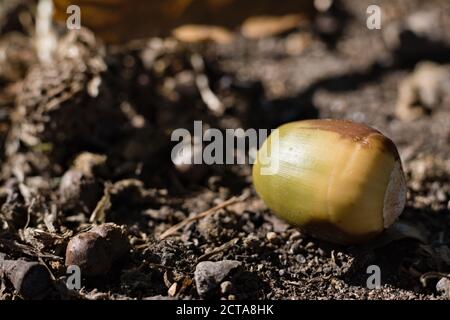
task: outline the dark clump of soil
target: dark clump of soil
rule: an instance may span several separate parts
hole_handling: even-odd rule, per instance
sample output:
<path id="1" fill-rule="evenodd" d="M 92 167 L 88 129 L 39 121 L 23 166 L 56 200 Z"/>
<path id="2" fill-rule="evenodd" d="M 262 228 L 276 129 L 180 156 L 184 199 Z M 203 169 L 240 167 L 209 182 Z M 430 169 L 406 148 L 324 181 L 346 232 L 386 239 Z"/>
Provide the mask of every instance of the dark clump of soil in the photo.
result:
<path id="1" fill-rule="evenodd" d="M 48 297 L 54 299 L 200 299 L 449 299 L 450 288 L 438 291 L 435 284 L 450 273 L 450 37 L 450 7 L 446 1 L 379 2 L 384 14 L 381 31 L 366 28 L 366 9 L 370 1 L 336 1 L 328 12 L 317 14 L 309 25 L 278 36 L 247 41 L 240 36 L 230 45 L 210 44 L 188 45 L 171 38 L 153 38 L 111 47 L 105 46 L 87 29 L 59 34 L 53 63 L 47 64 L 39 61 L 26 30 L 15 17 L 18 11 L 31 11 L 23 2 L 8 14 L 10 23 L 0 26 L 0 251 L 13 260 L 22 258 L 46 264 L 56 280 Z M 389 136 L 398 146 L 408 180 L 408 204 L 396 226 L 364 246 L 346 247 L 319 241 L 276 218 L 258 197 L 251 184 L 251 167 L 247 165 L 206 165 L 176 166 L 171 160 L 171 133 L 182 127 L 193 133 L 195 121 L 202 121 L 204 128 L 243 128 L 270 129 L 289 121 L 308 118 L 341 118 L 367 123 Z M 123 226 L 132 250 L 109 269 L 106 277 L 83 278 L 83 290 L 67 290 L 65 258 L 67 243 L 77 234 L 88 231 L 94 225 L 108 222 Z M 447 74 L 436 88 L 427 86 L 434 80 L 421 79 L 416 64 L 427 61 Z M 19 295 L 10 280 L 0 272 L 0 299 L 12 299 Z M 373 264 L 381 269 L 381 288 L 369 289 L 367 283 Z M 397 88 L 409 79 L 414 100 L 403 101 Z"/>

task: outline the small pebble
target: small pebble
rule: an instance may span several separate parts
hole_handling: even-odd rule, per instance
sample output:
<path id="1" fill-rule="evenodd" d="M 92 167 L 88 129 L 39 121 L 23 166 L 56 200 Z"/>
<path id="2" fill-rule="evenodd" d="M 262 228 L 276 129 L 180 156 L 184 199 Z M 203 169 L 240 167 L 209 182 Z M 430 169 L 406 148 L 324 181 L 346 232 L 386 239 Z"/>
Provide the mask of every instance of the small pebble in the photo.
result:
<path id="1" fill-rule="evenodd" d="M 270 242 L 276 241 L 275 240 L 277 237 L 277 233 L 273 232 L 268 232 L 266 236 L 267 240 Z"/>
<path id="2" fill-rule="evenodd" d="M 448 299 L 450 299 L 450 279 L 446 277 L 444 277 L 440 279 L 436 285 L 436 290 Z"/>
<path id="3" fill-rule="evenodd" d="M 295 257 L 296 261 L 302 264 L 306 262 L 306 258 L 301 254 L 297 254 Z"/>
<path id="4" fill-rule="evenodd" d="M 220 284 L 221 292 L 224 295 L 230 294 L 232 290 L 233 286 L 232 282 L 228 281 L 225 281 Z"/>
<path id="5" fill-rule="evenodd" d="M 168 294 L 170 297 L 174 297 L 176 295 L 178 287 L 178 285 L 175 281 L 170 287 L 168 290 Z"/>
<path id="6" fill-rule="evenodd" d="M 200 297 L 204 298 L 207 297 L 212 297 L 216 295 L 219 288 L 221 282 L 233 272 L 241 266 L 241 262 L 233 260 L 225 260 L 217 262 L 205 261 L 201 262 L 197 265 L 195 270 L 194 275 L 197 291 Z"/>

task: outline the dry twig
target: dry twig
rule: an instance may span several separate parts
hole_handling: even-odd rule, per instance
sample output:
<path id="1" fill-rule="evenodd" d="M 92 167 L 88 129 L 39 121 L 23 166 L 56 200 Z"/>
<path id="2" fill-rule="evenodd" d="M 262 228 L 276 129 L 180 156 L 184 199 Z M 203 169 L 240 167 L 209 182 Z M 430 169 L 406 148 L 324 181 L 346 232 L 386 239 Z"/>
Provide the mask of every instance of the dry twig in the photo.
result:
<path id="1" fill-rule="evenodd" d="M 198 258 L 198 262 L 204 261 L 208 259 L 213 256 L 218 255 L 216 254 L 222 253 L 222 254 L 228 250 L 232 247 L 236 245 L 239 240 L 239 238 L 235 238 L 218 247 L 204 254 Z"/>
<path id="2" fill-rule="evenodd" d="M 238 202 L 244 201 L 249 195 L 245 194 L 238 197 L 233 197 L 226 201 L 216 206 L 198 214 L 194 216 L 190 217 L 171 227 L 164 232 L 158 237 L 162 240 L 172 235 L 179 230 L 191 222 L 199 220 L 216 212 L 221 209 Z"/>

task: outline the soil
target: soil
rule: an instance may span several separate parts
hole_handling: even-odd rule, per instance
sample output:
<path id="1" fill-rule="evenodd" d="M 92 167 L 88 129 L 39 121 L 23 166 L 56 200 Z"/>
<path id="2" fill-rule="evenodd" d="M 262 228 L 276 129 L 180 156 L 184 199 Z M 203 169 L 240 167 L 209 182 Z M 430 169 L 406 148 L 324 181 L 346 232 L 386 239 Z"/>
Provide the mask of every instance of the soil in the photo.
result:
<path id="1" fill-rule="evenodd" d="M 39 63 L 26 28 L 17 18 L 18 11 L 33 12 L 28 6 L 20 3 L 7 16 L 8 21 L 0 25 L 0 91 L 1 178 L 0 183 L 0 250 L 11 258 L 43 262 L 54 277 L 55 284 L 46 299 L 201 299 L 196 286 L 196 266 L 203 261 L 237 260 L 240 268 L 220 277 L 221 287 L 212 297 L 230 299 L 450 299 L 450 287 L 437 291 L 436 283 L 450 274 L 450 39 L 450 3 L 446 1 L 378 1 L 384 12 L 381 31 L 366 28 L 366 9 L 372 1 L 336 1 L 328 12 L 319 14 L 306 26 L 272 37 L 251 41 L 240 36 L 231 44 L 183 44 L 171 38 L 155 38 L 106 47 L 87 28 L 73 33 L 60 29 L 54 63 Z M 201 120 L 206 128 L 274 128 L 285 122 L 310 118 L 337 118 L 364 122 L 386 134 L 398 147 L 408 181 L 407 206 L 396 225 L 371 242 L 360 246 L 340 246 L 320 241 L 278 219 L 254 192 L 249 165 L 198 165 L 181 168 L 172 164 L 170 135 L 175 128 L 193 129 L 193 120 Z M 65 248 L 73 236 L 103 221 L 125 226 L 131 248 L 129 256 L 112 266 L 108 276 L 82 280 L 82 290 L 67 290 L 66 285 Z M 418 73 L 416 65 L 427 60 L 448 75 L 428 92 L 432 98 L 423 95 L 432 79 L 418 80 L 411 89 L 417 97 L 405 110 L 414 113 L 414 119 L 406 120 L 396 112 L 399 104 L 409 104 L 399 96 L 399 85 Z M 208 106 L 198 87 L 199 76 L 208 79 L 210 88 L 225 109 L 220 116 Z M 0 271 L 0 299 L 17 299 L 20 295 Z M 381 289 L 367 289 L 368 269 L 373 264 L 381 269 Z M 179 222 L 181 227 L 168 234 L 163 234 Z M 231 197 L 236 200 L 228 206 L 220 206 Z"/>

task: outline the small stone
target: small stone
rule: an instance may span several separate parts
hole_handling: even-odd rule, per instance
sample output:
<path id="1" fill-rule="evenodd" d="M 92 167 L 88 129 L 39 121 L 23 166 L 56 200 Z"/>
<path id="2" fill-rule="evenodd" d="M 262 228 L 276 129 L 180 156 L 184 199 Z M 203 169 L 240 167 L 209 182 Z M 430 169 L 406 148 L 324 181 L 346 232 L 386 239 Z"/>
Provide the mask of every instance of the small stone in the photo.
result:
<path id="1" fill-rule="evenodd" d="M 437 200 L 441 202 L 445 202 L 446 200 L 446 193 L 441 189 L 440 189 L 436 191 L 436 196 Z"/>
<path id="2" fill-rule="evenodd" d="M 174 282 L 170 287 L 168 290 L 168 294 L 170 297 L 174 297 L 175 296 L 177 292 L 178 286 L 177 282 Z"/>
<path id="3" fill-rule="evenodd" d="M 225 260 L 217 262 L 208 261 L 200 262 L 197 266 L 194 275 L 197 291 L 201 298 L 212 297 L 217 295 L 218 291 L 219 284 L 223 281 L 235 270 L 241 266 L 241 262 L 232 260 Z"/>
<path id="4" fill-rule="evenodd" d="M 306 258 L 301 254 L 297 254 L 295 257 L 296 261 L 302 264 L 306 262 Z"/>
<path id="5" fill-rule="evenodd" d="M 300 55 L 310 44 L 312 42 L 310 34 L 305 32 L 306 33 L 295 33 L 290 35 L 286 38 L 285 47 L 287 53 L 292 56 Z"/>
<path id="6" fill-rule="evenodd" d="M 232 282 L 228 281 L 225 281 L 220 284 L 221 293 L 224 295 L 230 294 L 233 288 L 233 286 Z"/>
<path id="7" fill-rule="evenodd" d="M 267 240 L 270 242 L 274 242 L 277 237 L 277 234 L 274 232 L 268 232 L 266 236 Z"/>
<path id="8" fill-rule="evenodd" d="M 314 3 L 314 7 L 320 12 L 324 12 L 328 11 L 331 7 L 333 3 L 333 1 L 331 0 L 315 0 Z"/>
<path id="9" fill-rule="evenodd" d="M 417 65 L 413 73 L 412 73 L 400 82 L 398 89 L 398 96 L 396 104 L 396 116 L 403 121 L 412 121 L 426 114 L 426 109 L 432 109 L 438 105 L 442 98 L 443 90 L 442 84 L 446 82 L 449 77 L 449 73 L 445 69 L 445 67 L 431 62 L 426 61 L 418 64 Z"/>
<path id="10" fill-rule="evenodd" d="M 440 279 L 436 285 L 436 290 L 441 293 L 441 294 L 447 298 L 450 298 L 450 279 L 446 277 L 444 277 Z"/>

